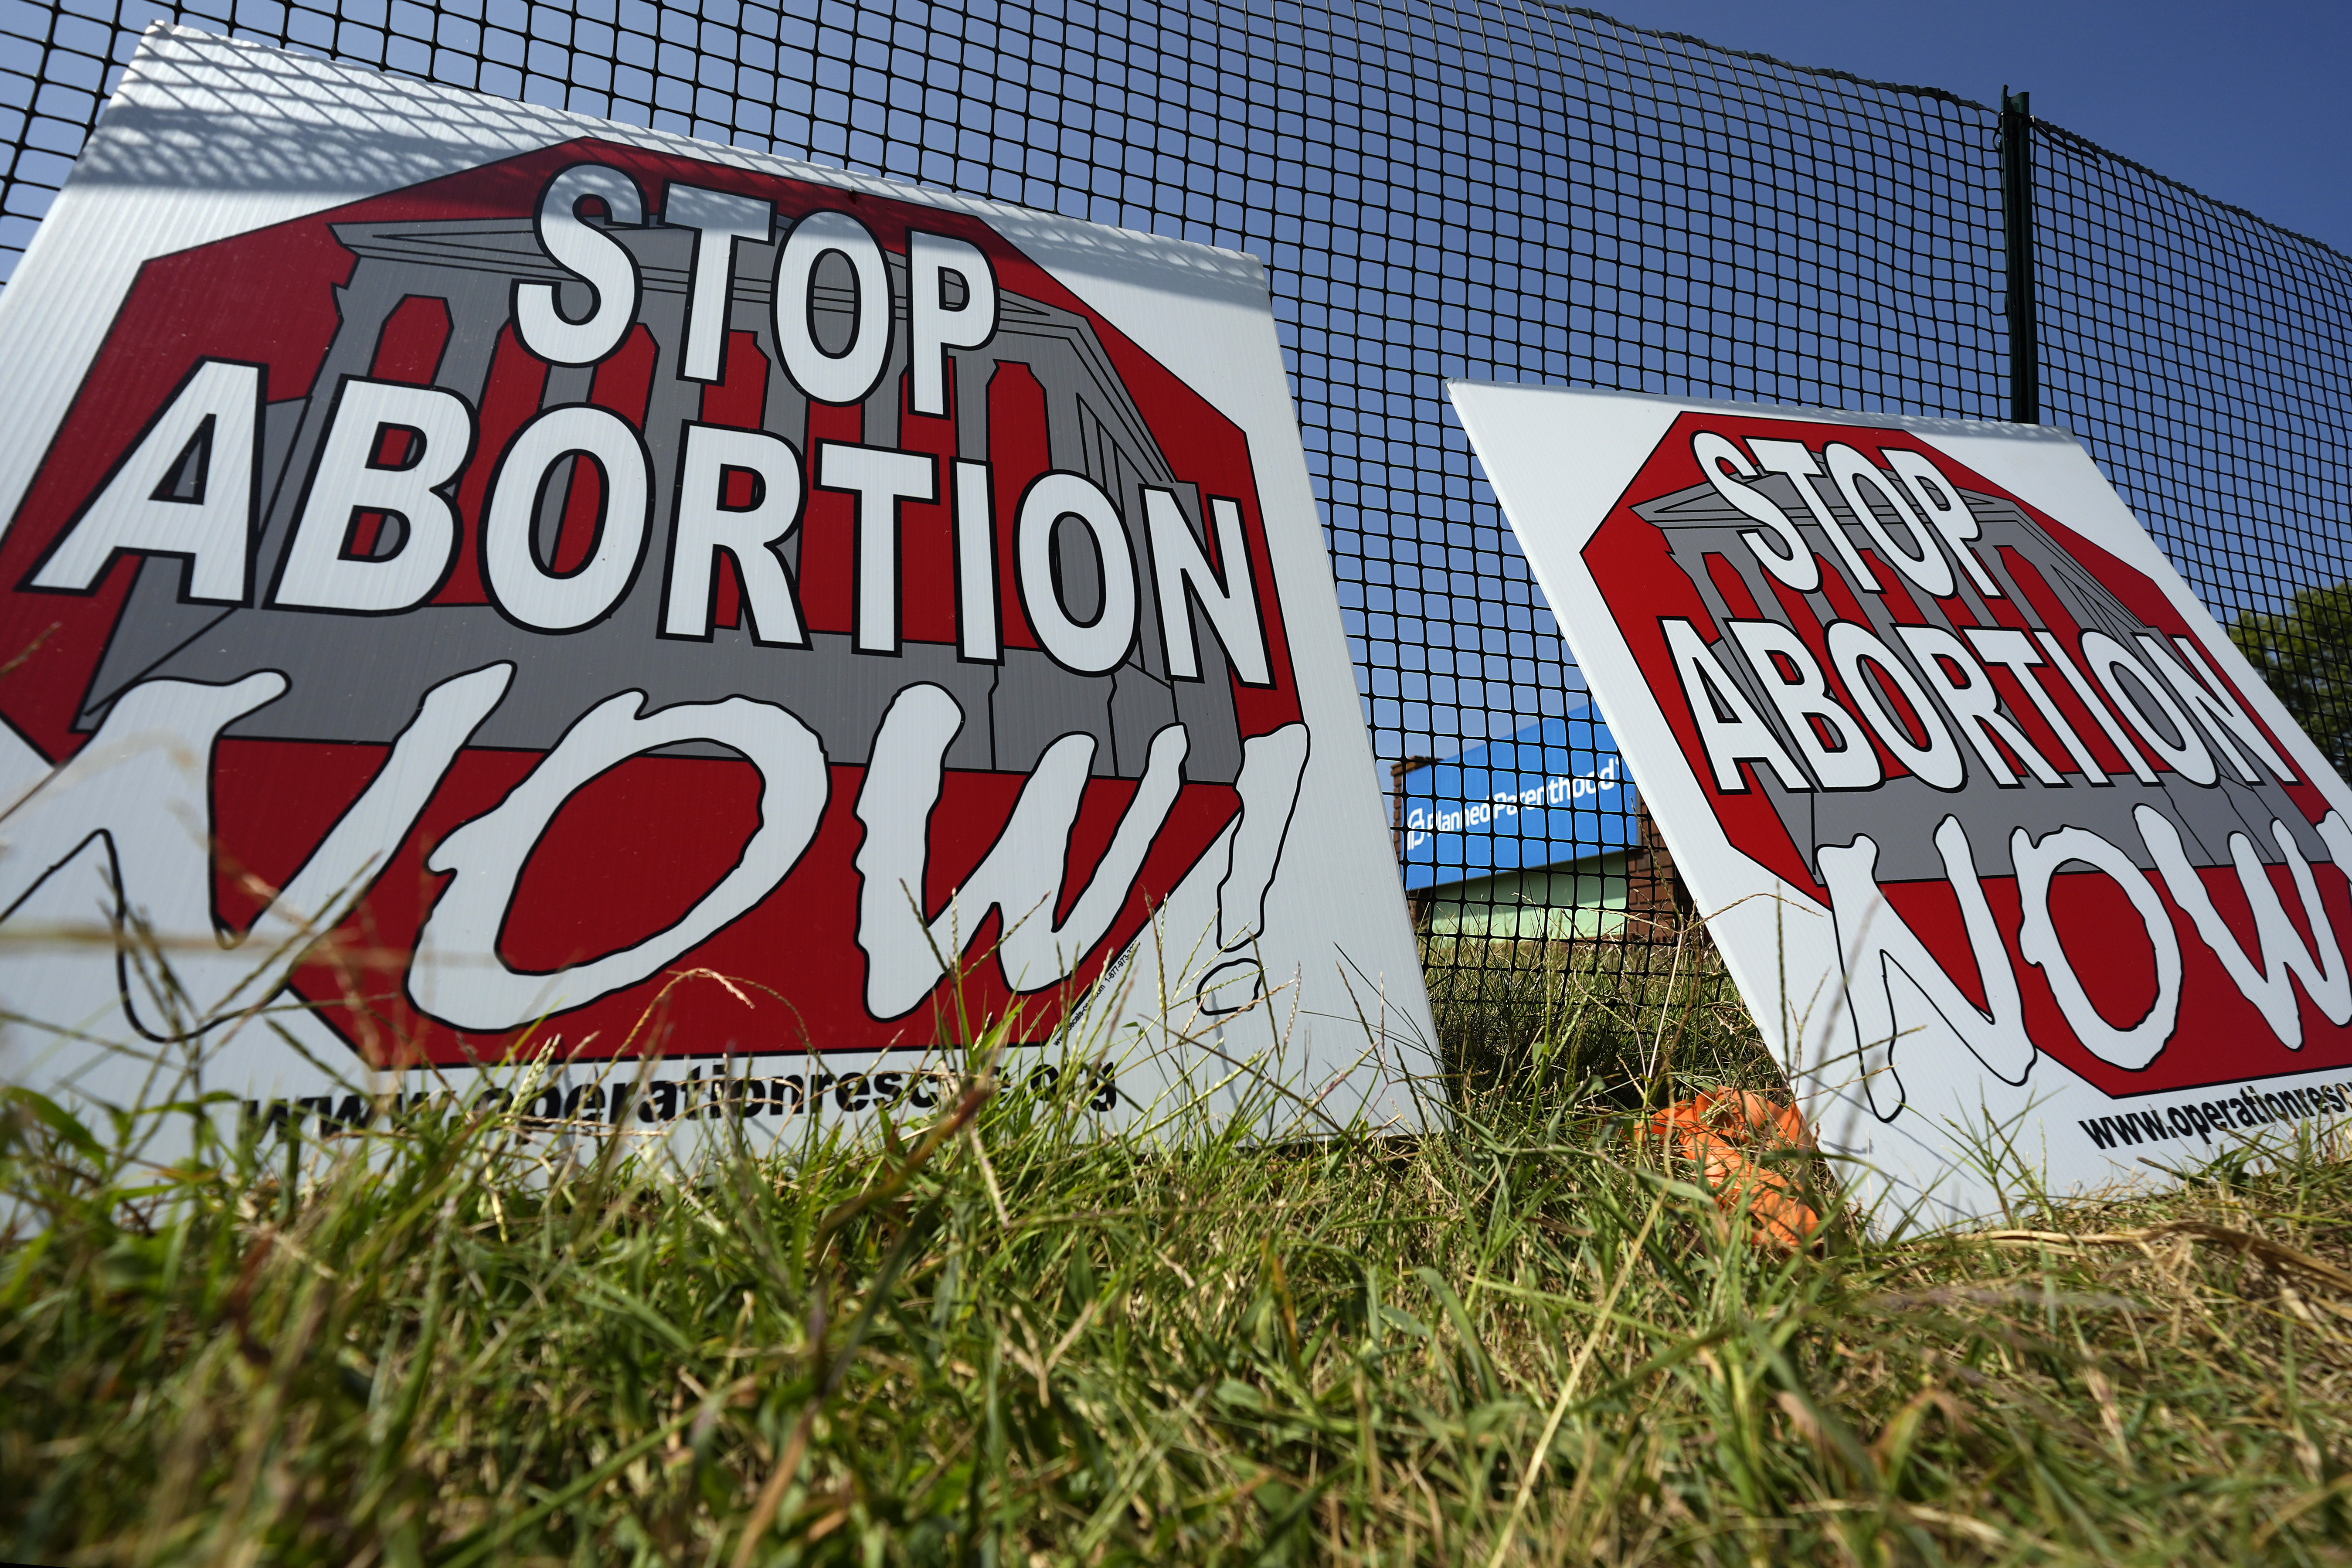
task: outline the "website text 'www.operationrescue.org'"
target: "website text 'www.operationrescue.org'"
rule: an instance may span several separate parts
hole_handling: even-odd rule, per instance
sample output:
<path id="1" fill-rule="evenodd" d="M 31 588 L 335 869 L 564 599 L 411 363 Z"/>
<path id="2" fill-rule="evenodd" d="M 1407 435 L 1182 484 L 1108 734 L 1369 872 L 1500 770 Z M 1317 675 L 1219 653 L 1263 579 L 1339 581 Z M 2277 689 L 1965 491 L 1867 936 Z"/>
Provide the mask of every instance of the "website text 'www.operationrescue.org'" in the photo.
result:
<path id="1" fill-rule="evenodd" d="M 2097 1149 L 2106 1150 L 2140 1143 L 2194 1139 L 2209 1144 L 2218 1136 L 2289 1127 L 2294 1123 L 2347 1112 L 2352 1107 L 2352 1083 L 2332 1083 L 2266 1091 L 2248 1085 L 2227 1098 L 2182 1103 L 2094 1118 L 2077 1123 Z"/>

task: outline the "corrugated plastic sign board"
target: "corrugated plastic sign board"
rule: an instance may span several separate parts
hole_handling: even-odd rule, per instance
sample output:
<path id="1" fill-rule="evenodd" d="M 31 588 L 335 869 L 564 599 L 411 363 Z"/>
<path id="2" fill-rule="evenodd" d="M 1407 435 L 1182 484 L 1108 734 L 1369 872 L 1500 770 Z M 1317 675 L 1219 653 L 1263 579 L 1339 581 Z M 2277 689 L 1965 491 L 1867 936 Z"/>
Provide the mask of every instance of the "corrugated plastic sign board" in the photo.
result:
<path id="1" fill-rule="evenodd" d="M 1832 1153 L 1853 1163 L 1883 1226 L 1906 1212 L 1953 1222 L 1992 1213 L 2028 1177 L 2063 1194 L 2137 1179 L 2342 1117 L 2352 1085 L 2352 983 L 2342 949 L 2352 926 L 2352 795 L 2223 634 L 2073 437 L 2056 430 L 1480 384 L 1452 389 L 1471 439 L 1741 993 Z"/>
<path id="2" fill-rule="evenodd" d="M 1331 1116 L 1411 1122 L 1432 1030 L 1260 266 L 1252 258 L 869 180 L 163 27 L 152 32 L 0 305 L 0 658 L 3 929 L 6 1077 L 121 1102 L 197 1046 L 209 1086 L 324 1131 L 369 1111 L 353 1091 L 468 1093 L 472 1064 L 558 1040 L 566 1062 L 538 1109 L 643 1132 L 724 1119 L 766 1136 L 889 1104 L 919 1115 L 970 1018 L 1013 1016 L 1019 1082 L 1052 1081 L 1043 1042 L 1075 1018 L 1097 1113 L 1131 1113 L 1193 1068 L 1258 1059 Z M 103 939 L 119 922 L 151 930 L 171 979 Z M 610 1064 L 653 1049 L 671 1061 L 634 1096 Z"/>

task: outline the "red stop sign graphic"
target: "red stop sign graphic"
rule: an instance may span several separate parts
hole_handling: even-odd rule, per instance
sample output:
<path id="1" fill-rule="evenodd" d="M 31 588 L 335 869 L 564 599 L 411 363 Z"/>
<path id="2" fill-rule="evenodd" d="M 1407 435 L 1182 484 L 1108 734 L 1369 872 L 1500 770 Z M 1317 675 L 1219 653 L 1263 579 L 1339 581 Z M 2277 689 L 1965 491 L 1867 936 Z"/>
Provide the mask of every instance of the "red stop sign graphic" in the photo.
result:
<path id="1" fill-rule="evenodd" d="M 2019 1022 L 2032 1043 L 2111 1095 L 2133 1095 L 2352 1064 L 2352 994 L 2341 939 L 2352 930 L 2344 825 L 2160 587 L 2139 571 L 1918 437 L 1898 428 L 1684 413 L 1582 552 L 1730 845 L 1827 909 L 1874 882 L 1887 902 L 1874 937 L 1848 908 L 1835 910 L 1856 993 L 1895 921 L 1983 1020 Z M 2030 1062 L 1988 1063 L 2019 1082 Z"/>
<path id="2" fill-rule="evenodd" d="M 142 692 L 201 696 L 268 674 L 201 756 L 215 921 L 233 939 L 394 788 L 403 745 L 422 757 L 435 696 L 466 711 L 386 842 L 350 860 L 364 872 L 292 987 L 366 1056 L 384 1065 L 498 1058 L 521 1038 L 583 1052 L 854 1049 L 935 1043 L 1011 1008 L 1042 1036 L 1243 812 L 1249 768 L 1286 816 L 1305 733 L 1246 438 L 1234 424 L 983 222 L 960 213 L 597 141 L 576 141 L 154 260 L 142 268 L 0 549 L 0 647 L 23 660 L 0 685 L 0 713 L 53 762 L 75 756 Z M 1244 936 L 1272 864 L 1228 880 L 1225 938 Z M 954 999 L 929 950 L 945 932 L 966 977 Z M 993 897 L 955 924 L 950 894 L 971 882 Z"/>

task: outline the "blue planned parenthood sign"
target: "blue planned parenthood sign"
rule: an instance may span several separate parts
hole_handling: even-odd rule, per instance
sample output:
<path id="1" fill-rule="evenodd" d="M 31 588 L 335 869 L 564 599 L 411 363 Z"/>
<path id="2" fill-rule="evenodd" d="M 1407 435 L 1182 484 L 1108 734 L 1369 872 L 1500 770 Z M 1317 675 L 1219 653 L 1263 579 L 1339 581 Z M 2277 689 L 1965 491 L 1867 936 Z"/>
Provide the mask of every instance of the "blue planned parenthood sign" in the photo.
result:
<path id="1" fill-rule="evenodd" d="M 1507 739 L 1486 742 L 1405 773 L 1402 826 L 1405 889 L 1414 892 L 1503 873 L 1551 867 L 1627 850 L 1636 842 L 1636 795 L 1608 727 L 1590 705 L 1566 717 L 1543 720 Z"/>

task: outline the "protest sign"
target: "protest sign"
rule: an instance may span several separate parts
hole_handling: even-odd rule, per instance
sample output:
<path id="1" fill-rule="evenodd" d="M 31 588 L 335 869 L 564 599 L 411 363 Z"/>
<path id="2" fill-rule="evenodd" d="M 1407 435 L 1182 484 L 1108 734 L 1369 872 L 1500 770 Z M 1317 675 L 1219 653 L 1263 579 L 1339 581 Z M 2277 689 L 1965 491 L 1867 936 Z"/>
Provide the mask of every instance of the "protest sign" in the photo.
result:
<path id="1" fill-rule="evenodd" d="M 1872 1173 L 1883 1224 L 1906 1208 L 1947 1220 L 1998 1211 L 2002 1184 L 2028 1176 L 2065 1193 L 2196 1163 L 2235 1144 L 2342 1116 L 2352 1083 L 2352 996 L 2342 940 L 2352 929 L 2352 795 L 2217 626 L 2073 437 L 2058 430 L 1460 384 L 1452 392 L 1472 440 L 1733 977 L 1832 1152 Z"/>
<path id="2" fill-rule="evenodd" d="M 548 1108 L 644 1131 L 708 1115 L 779 1131 L 795 1117 L 929 1101 L 923 1072 L 994 1018 L 1032 1048 L 1085 1008 L 1097 1111 L 1150 1098 L 1158 1074 L 1260 1058 L 1339 1117 L 1408 1118 L 1430 1025 L 1261 269 L 1256 260 L 162 28 L 152 30 L 0 304 L 1 716 L 0 983 L 9 1078 L 127 1100 L 159 1053 L 205 1044 L 208 1082 L 275 1116 L 331 1126 L 370 1068 L 443 1086 L 525 1044 L 569 1061 Z M 652 1049 L 682 1066 L 627 1098 L 591 1069 Z"/>

